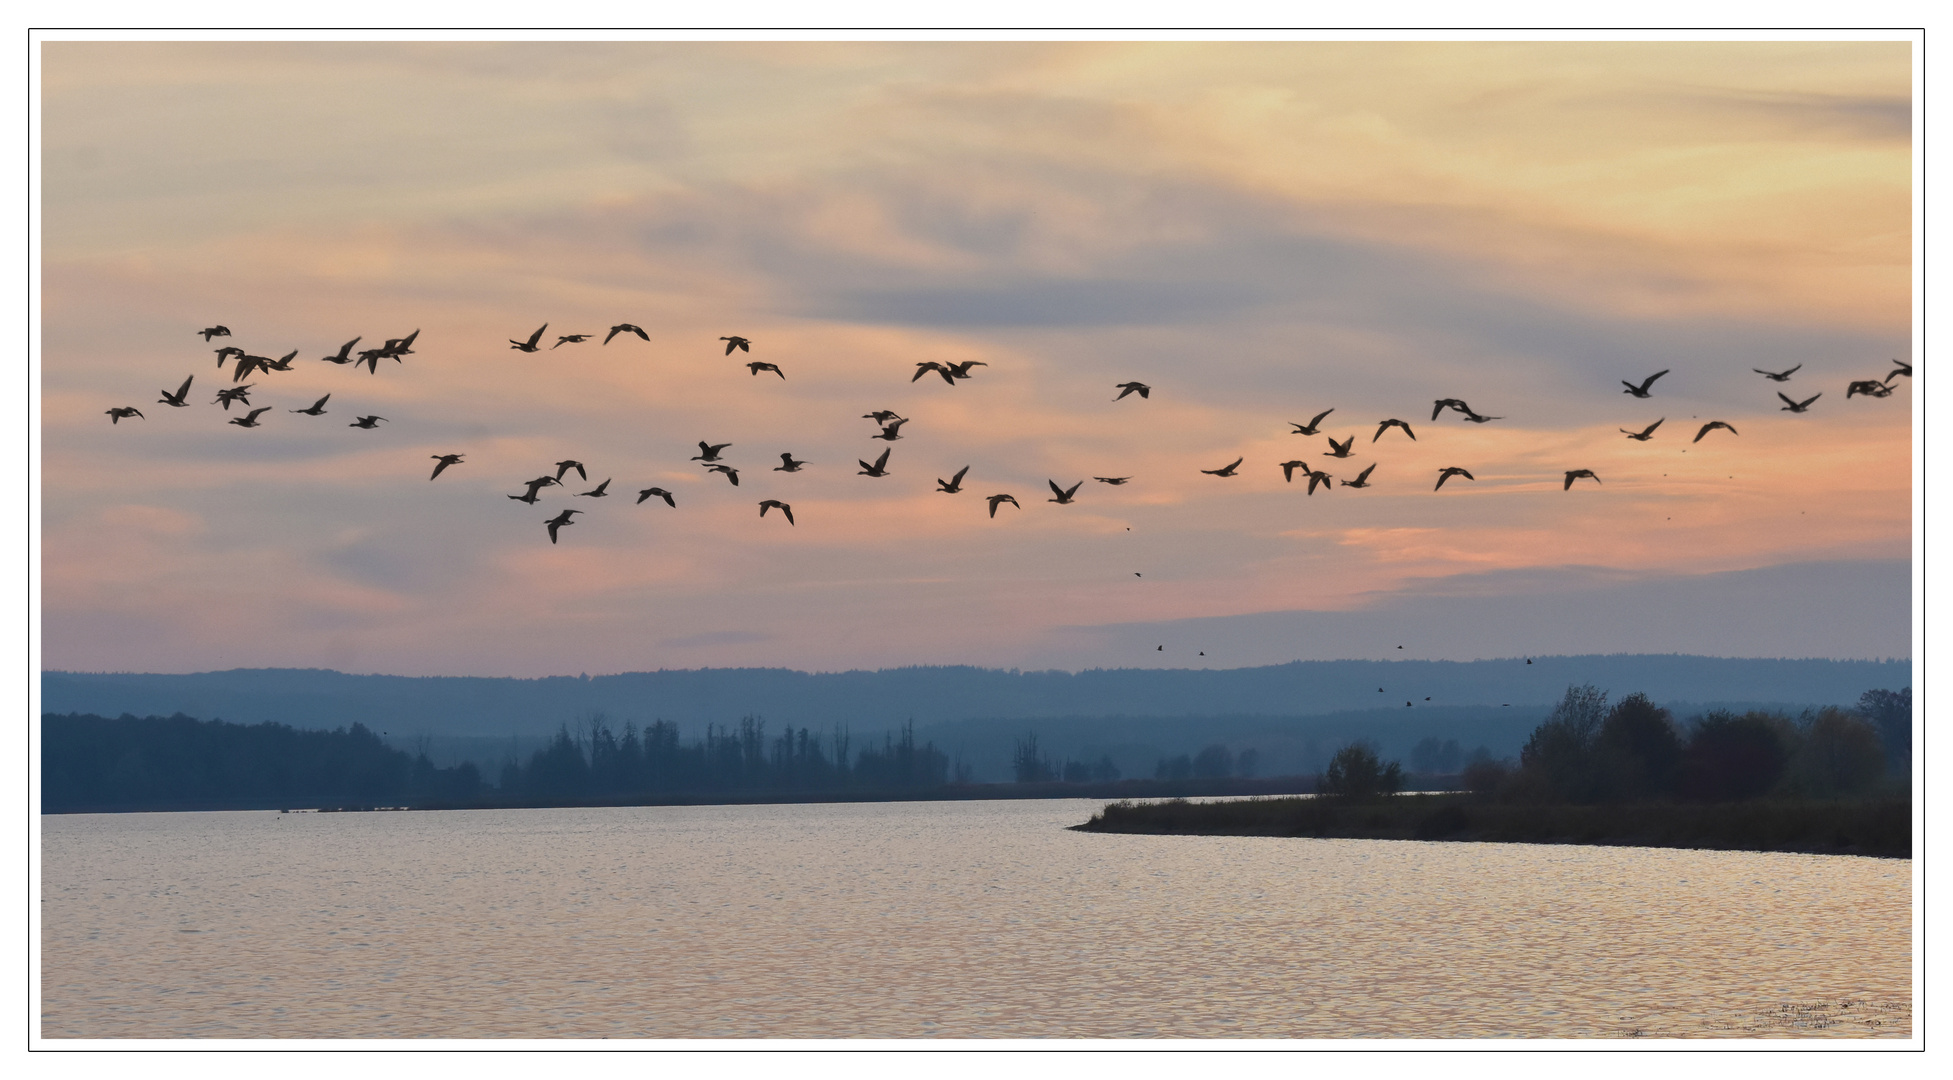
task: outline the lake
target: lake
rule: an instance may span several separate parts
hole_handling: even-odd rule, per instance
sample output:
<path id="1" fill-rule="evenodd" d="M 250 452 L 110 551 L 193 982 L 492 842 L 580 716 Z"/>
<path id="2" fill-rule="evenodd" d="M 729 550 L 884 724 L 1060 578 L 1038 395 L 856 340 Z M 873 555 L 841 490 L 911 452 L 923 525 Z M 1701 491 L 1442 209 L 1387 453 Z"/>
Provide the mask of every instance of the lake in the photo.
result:
<path id="1" fill-rule="evenodd" d="M 41 1034 L 45 1038 L 1331 1038 L 1909 1037 L 1912 1031 L 1911 862 L 1853 857 L 1564 846 L 1087 834 L 1066 831 L 1100 807 L 1095 800 L 1048 800 L 311 814 L 219 813 L 43 816 Z"/>

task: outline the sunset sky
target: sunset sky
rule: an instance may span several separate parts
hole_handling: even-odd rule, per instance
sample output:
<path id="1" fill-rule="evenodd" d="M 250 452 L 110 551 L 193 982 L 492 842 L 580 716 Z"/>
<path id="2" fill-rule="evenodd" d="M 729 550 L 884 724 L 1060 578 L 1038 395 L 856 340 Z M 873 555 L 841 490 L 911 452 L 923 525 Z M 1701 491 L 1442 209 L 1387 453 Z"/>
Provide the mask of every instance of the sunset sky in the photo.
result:
<path id="1" fill-rule="evenodd" d="M 1580 651 L 1863 657 L 1910 656 L 1914 387 L 1846 400 L 1848 381 L 1883 378 L 1913 352 L 1912 43 L 1731 43 L 45 43 L 40 47 L 42 667 L 169 672 L 272 666 L 420 675 L 550 675 L 709 666 L 1217 666 L 1352 657 L 1471 658 Z M 213 350 L 227 342 L 295 365 L 250 379 L 262 427 L 229 426 Z M 413 354 L 369 372 L 320 362 L 352 337 L 364 348 L 418 329 Z M 1371 485 L 1306 495 L 1277 465 L 1292 458 Z M 591 470 L 531 506 L 505 498 L 568 457 Z M 700 440 L 729 444 L 738 487 L 690 462 Z M 527 355 L 508 346 L 543 325 L 595 339 Z M 1331 407 L 1323 432 L 1357 442 L 1348 461 L 1290 428 Z M 1430 420 L 1437 398 L 1459 398 L 1498 421 Z M 952 388 L 915 363 L 983 361 Z M 891 445 L 862 414 L 884 408 L 910 419 Z M 552 546 L 542 522 L 566 507 L 583 511 Z M 1084 483 L 1073 505 L 1053 505 L 1047 482 Z M 757 512 L 762 498 L 790 502 L 797 523 Z M 157 403 L 193 374 L 187 409 Z M 1128 379 L 1151 384 L 1151 398 L 1112 399 Z M 1646 401 L 1621 390 L 1665 368 Z M 749 337 L 752 353 L 724 356 L 723 334 Z M 889 477 L 856 475 L 887 446 Z M 431 483 L 432 455 L 466 457 Z M 598 343 L 624 321 L 649 333 Z M 935 490 L 966 464 L 963 493 Z M 325 416 L 293 415 L 329 391 Z M 775 473 L 783 450 L 811 464 Z M 574 497 L 610 477 L 609 498 Z"/>

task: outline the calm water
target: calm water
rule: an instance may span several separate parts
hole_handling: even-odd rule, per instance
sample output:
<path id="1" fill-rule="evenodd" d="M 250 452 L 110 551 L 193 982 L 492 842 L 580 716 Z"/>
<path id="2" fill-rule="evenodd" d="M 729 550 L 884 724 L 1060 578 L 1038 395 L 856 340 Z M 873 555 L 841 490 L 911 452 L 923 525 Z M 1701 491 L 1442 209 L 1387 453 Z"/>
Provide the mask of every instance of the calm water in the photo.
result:
<path id="1" fill-rule="evenodd" d="M 1910 862 L 1839 857 L 1479 844 L 1093 835 L 1065 831 L 1098 807 L 1083 800 L 310 815 L 265 813 L 63 816 L 43 818 L 42 1036 L 275 1038 L 1194 1037 L 1321 1038 L 1903 1036 L 1911 1034 Z"/>

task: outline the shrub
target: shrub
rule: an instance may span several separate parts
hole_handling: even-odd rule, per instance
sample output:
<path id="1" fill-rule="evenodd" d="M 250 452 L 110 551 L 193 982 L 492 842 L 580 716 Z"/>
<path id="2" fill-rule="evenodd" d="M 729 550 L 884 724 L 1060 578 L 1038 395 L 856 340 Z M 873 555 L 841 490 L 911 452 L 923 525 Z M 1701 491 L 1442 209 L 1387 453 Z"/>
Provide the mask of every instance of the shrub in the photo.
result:
<path id="1" fill-rule="evenodd" d="M 1910 776 L 1912 712 L 1912 695 L 1909 687 L 1897 692 L 1886 690 L 1871 690 L 1862 695 L 1858 704 L 1858 713 L 1876 726 L 1882 740 L 1888 769 L 1900 775 Z"/>
<path id="2" fill-rule="evenodd" d="M 1398 791 L 1402 785 L 1402 770 L 1399 762 L 1382 763 L 1372 747 L 1360 741 L 1345 746 L 1335 754 L 1323 776 L 1322 787 L 1324 793 L 1349 798 L 1367 798 Z"/>
<path id="3" fill-rule="evenodd" d="M 1788 756 L 1780 718 L 1753 712 L 1738 716 L 1720 710 L 1698 719 L 1680 763 L 1680 789 L 1685 797 L 1709 801 L 1725 801 L 1753 798 L 1769 790 L 1783 776 Z"/>
<path id="4" fill-rule="evenodd" d="M 1606 694 L 1591 685 L 1571 686 L 1543 723 L 1535 729 L 1521 753 L 1520 764 L 1528 786 L 1547 798 L 1572 801 L 1588 801 L 1600 795 L 1594 759 L 1597 738 L 1607 716 Z"/>
<path id="5" fill-rule="evenodd" d="M 1682 752 L 1682 742 L 1668 711 L 1653 704 L 1644 694 L 1637 692 L 1624 697 L 1607 715 L 1595 739 L 1595 764 L 1599 773 L 1592 786 L 1601 798 L 1633 799 L 1668 793 L 1675 789 Z"/>
<path id="6" fill-rule="evenodd" d="M 1886 755 L 1874 724 L 1861 716 L 1835 708 L 1827 708 L 1806 717 L 1798 732 L 1797 745 L 1792 753 L 1786 779 L 1787 793 L 1815 797 L 1826 797 L 1863 791 L 1873 786 L 1885 771 Z"/>

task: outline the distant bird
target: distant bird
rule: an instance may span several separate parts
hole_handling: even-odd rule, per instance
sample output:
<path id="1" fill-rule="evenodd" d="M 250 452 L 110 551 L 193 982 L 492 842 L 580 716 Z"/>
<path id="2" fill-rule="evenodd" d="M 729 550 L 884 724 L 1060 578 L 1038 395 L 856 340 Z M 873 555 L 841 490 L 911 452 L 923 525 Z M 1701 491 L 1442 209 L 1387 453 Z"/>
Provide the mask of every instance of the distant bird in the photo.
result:
<path id="1" fill-rule="evenodd" d="M 1462 414 L 1470 414 L 1471 410 L 1464 401 L 1457 399 L 1436 399 L 1430 420 L 1436 421 L 1442 411 L 1448 408 L 1454 409 Z"/>
<path id="2" fill-rule="evenodd" d="M 1360 489 L 1370 486 L 1367 479 L 1377 465 L 1374 463 L 1360 472 L 1357 479 L 1353 481 L 1347 479 L 1340 481 L 1341 485 Z"/>
<path id="3" fill-rule="evenodd" d="M 1751 369 L 1756 373 L 1764 375 L 1767 379 L 1778 382 L 1787 382 L 1792 374 L 1801 368 L 1801 363 L 1789 369 L 1781 372 L 1771 372 L 1760 369 Z"/>
<path id="4" fill-rule="evenodd" d="M 228 423 L 247 428 L 262 426 L 256 418 L 263 413 L 269 411 L 271 407 L 260 407 L 254 409 L 244 417 L 231 419 Z"/>
<path id="5" fill-rule="evenodd" d="M 207 343 L 212 338 L 216 336 L 231 336 L 231 332 L 228 327 L 221 325 L 206 328 L 197 332 L 204 336 Z"/>
<path id="6" fill-rule="evenodd" d="M 660 487 L 651 487 L 640 491 L 637 501 L 640 504 L 654 496 L 662 498 L 669 506 L 676 508 L 673 493 Z"/>
<path id="7" fill-rule="evenodd" d="M 1591 469 L 1566 470 L 1564 477 L 1563 491 L 1569 490 L 1574 480 L 1582 478 L 1594 479 L 1597 484 L 1601 483 L 1600 479 Z"/>
<path id="8" fill-rule="evenodd" d="M 1309 485 L 1306 494 L 1312 496 L 1318 485 L 1322 485 L 1327 491 L 1334 491 L 1334 482 L 1332 477 L 1325 472 L 1312 470 L 1308 473 Z"/>
<path id="9" fill-rule="evenodd" d="M 892 448 L 884 450 L 878 458 L 872 465 L 865 461 L 857 461 L 863 467 L 857 474 L 875 477 L 880 477 L 888 475 L 885 468 L 888 459 Z"/>
<path id="10" fill-rule="evenodd" d="M 526 342 L 509 339 L 511 347 L 516 350 L 531 353 L 539 351 L 538 342 L 549 324 L 545 323 L 534 332 Z"/>
<path id="11" fill-rule="evenodd" d="M 892 410 L 878 410 L 869 414 L 864 414 L 862 418 L 872 419 L 879 424 L 884 424 L 893 419 L 898 419 L 899 415 Z"/>
<path id="12" fill-rule="evenodd" d="M 588 477 L 585 467 L 581 462 L 568 459 L 555 463 L 557 471 L 554 479 L 559 483 L 569 470 L 574 469 L 578 472 L 580 478 L 587 481 Z"/>
<path id="13" fill-rule="evenodd" d="M 708 462 L 718 461 L 720 452 L 734 444 L 719 444 L 713 445 L 701 440 L 699 443 L 702 453 L 690 459 L 695 461 Z"/>
<path id="14" fill-rule="evenodd" d="M 136 407 L 116 407 L 106 410 L 105 414 L 111 417 L 112 424 L 119 424 L 119 419 L 130 417 L 145 418 Z"/>
<path id="15" fill-rule="evenodd" d="M 877 435 L 869 437 L 891 442 L 901 438 L 899 431 L 900 427 L 908 421 L 904 419 L 898 418 L 883 426 L 883 430 Z"/>
<path id="16" fill-rule="evenodd" d="M 1617 429 L 1631 439 L 1637 441 L 1648 441 L 1656 429 L 1665 421 L 1665 416 L 1638 433 L 1632 432 L 1627 429 Z"/>
<path id="17" fill-rule="evenodd" d="M 1822 396 L 1822 392 L 1801 402 L 1795 401 L 1779 391 L 1778 396 L 1786 403 L 1779 411 L 1790 411 L 1794 413 L 1804 413 L 1817 398 Z"/>
<path id="18" fill-rule="evenodd" d="M 1477 423 L 1484 423 L 1505 418 L 1501 416 L 1492 416 L 1482 415 L 1466 410 L 1463 418 L 1468 422 Z"/>
<path id="19" fill-rule="evenodd" d="M 233 371 L 233 382 L 240 382 L 255 370 L 269 370 L 269 358 L 246 355 L 240 355 Z"/>
<path id="20" fill-rule="evenodd" d="M 243 349 L 228 345 L 215 350 L 219 370 L 232 357 L 241 357 L 246 354 Z"/>
<path id="21" fill-rule="evenodd" d="M 789 522 L 790 526 L 794 524 L 791 507 L 787 504 L 778 500 L 770 499 L 759 502 L 760 517 L 764 518 L 768 510 L 775 508 L 779 509 Z"/>
<path id="22" fill-rule="evenodd" d="M 303 409 L 288 410 L 289 412 L 315 416 L 323 415 L 326 411 L 323 407 L 332 394 L 328 394 L 318 399 L 311 407 Z"/>
<path id="23" fill-rule="evenodd" d="M 267 362 L 263 365 L 267 370 L 288 371 L 293 370 L 292 363 L 300 350 L 295 349 L 277 360 Z"/>
<path id="24" fill-rule="evenodd" d="M 987 497 L 990 518 L 994 519 L 997 509 L 1001 503 L 1008 502 L 1015 507 L 1021 509 L 1020 505 L 1010 494 L 998 494 Z"/>
<path id="25" fill-rule="evenodd" d="M 1149 398 L 1151 389 L 1149 385 L 1134 381 L 1115 385 L 1122 391 L 1114 400 L 1120 400 L 1129 395 L 1136 392 L 1144 399 Z"/>
<path id="26" fill-rule="evenodd" d="M 1236 461 L 1219 469 L 1213 470 L 1199 470 L 1204 474 L 1214 475 L 1218 477 L 1231 477 L 1235 475 L 1235 471 L 1242 463 L 1245 458 L 1237 457 Z"/>
<path id="27" fill-rule="evenodd" d="M 354 362 L 351 356 L 350 350 L 362 337 L 358 337 L 344 344 L 336 354 L 321 358 L 322 362 L 329 362 L 339 365 L 343 365 Z"/>
<path id="28" fill-rule="evenodd" d="M 230 405 L 234 401 L 248 406 L 249 402 L 248 394 L 253 384 L 246 384 L 241 386 L 220 389 L 212 403 L 221 404 L 227 412 Z"/>
<path id="29" fill-rule="evenodd" d="M 420 332 L 419 328 L 403 338 L 395 339 L 387 339 L 382 351 L 383 355 L 393 357 L 397 362 L 401 362 L 401 357 L 413 353 L 411 346 Z"/>
<path id="30" fill-rule="evenodd" d="M 1325 436 L 1333 450 L 1323 455 L 1339 458 L 1346 458 L 1350 456 L 1355 436 L 1352 435 L 1339 444 L 1334 438 Z"/>
<path id="31" fill-rule="evenodd" d="M 1132 477 L 1093 477 L 1094 481 L 1105 483 L 1109 485 L 1116 486 L 1123 485 L 1129 481 Z"/>
<path id="32" fill-rule="evenodd" d="M 1306 477 L 1309 471 L 1306 463 L 1299 460 L 1293 460 L 1279 463 L 1284 473 L 1285 482 L 1292 482 L 1294 470 L 1299 467 L 1303 469 Z"/>
<path id="33" fill-rule="evenodd" d="M 510 499 L 531 504 L 536 503 L 539 499 L 539 492 L 541 488 L 552 485 L 556 482 L 546 475 L 527 482 L 525 494 L 519 495 L 507 495 Z"/>
<path id="34" fill-rule="evenodd" d="M 790 452 L 784 452 L 780 455 L 783 464 L 772 471 L 799 472 L 807 462 L 803 460 L 797 460 L 792 457 Z"/>
<path id="35" fill-rule="evenodd" d="M 1877 380 L 1860 380 L 1849 383 L 1847 394 L 1847 398 L 1860 394 L 1880 398 L 1889 396 L 1892 392 L 1892 388 Z"/>
<path id="36" fill-rule="evenodd" d="M 192 383 L 194 375 L 186 378 L 174 394 L 166 390 L 159 391 L 164 395 L 157 402 L 174 407 L 187 407 L 187 392 Z"/>
<path id="37" fill-rule="evenodd" d="M 739 486 L 738 472 L 735 468 L 722 464 L 711 464 L 706 466 L 707 470 L 724 474 L 733 486 Z"/>
<path id="38" fill-rule="evenodd" d="M 353 365 L 356 369 L 361 364 L 368 366 L 369 374 L 377 374 L 377 361 L 387 353 L 383 346 L 361 350 L 356 356 Z"/>
<path id="39" fill-rule="evenodd" d="M 953 477 L 948 481 L 937 478 L 940 493 L 960 493 L 962 480 L 969 470 L 969 466 L 965 465 L 955 473 Z"/>
<path id="40" fill-rule="evenodd" d="M 989 366 L 986 362 L 974 360 L 955 363 L 947 363 L 942 365 L 954 379 L 969 379 L 973 377 L 970 369 L 975 366 Z"/>
<path id="41" fill-rule="evenodd" d="M 725 354 L 729 356 L 734 349 L 750 352 L 750 341 L 742 336 L 722 336 L 720 340 L 727 342 Z"/>
<path id="42" fill-rule="evenodd" d="M 558 531 L 560 527 L 573 524 L 571 517 L 581 511 L 570 509 L 565 509 L 552 519 L 545 520 L 552 544 L 556 544 Z"/>
<path id="43" fill-rule="evenodd" d="M 1333 407 L 1318 414 L 1310 421 L 1306 425 L 1290 422 L 1295 429 L 1292 434 L 1311 436 L 1318 434 L 1321 421 L 1329 414 L 1335 411 Z"/>
<path id="44" fill-rule="evenodd" d="M 1893 363 L 1897 365 L 1893 371 L 1886 376 L 1884 382 L 1889 383 L 1892 378 L 1902 376 L 1910 378 L 1912 375 L 1912 367 L 1911 363 L 1894 360 Z"/>
<path id="45" fill-rule="evenodd" d="M 436 478 L 449 466 L 461 463 L 464 455 L 459 454 L 431 455 L 431 459 L 438 461 L 430 476 L 430 481 Z"/>
<path id="46" fill-rule="evenodd" d="M 612 479 L 608 478 L 591 490 L 580 493 L 576 493 L 576 497 L 596 497 L 601 498 L 607 496 L 607 488 Z"/>
<path id="47" fill-rule="evenodd" d="M 1647 378 L 1638 386 L 1625 380 L 1620 380 L 1625 388 L 1623 392 L 1638 398 L 1647 398 L 1651 396 L 1650 388 L 1657 379 L 1668 373 L 1670 369 L 1664 369 Z"/>
<path id="48" fill-rule="evenodd" d="M 359 417 L 354 423 L 347 425 L 353 427 L 367 429 L 374 429 L 378 422 L 382 422 L 387 419 L 376 415 Z"/>
<path id="49" fill-rule="evenodd" d="M 784 374 L 776 364 L 762 361 L 753 361 L 746 364 L 752 375 L 757 375 L 762 371 L 771 371 L 784 380 Z"/>
<path id="50" fill-rule="evenodd" d="M 1440 470 L 1439 476 L 1434 491 L 1442 488 L 1445 481 L 1454 476 L 1462 476 L 1468 480 L 1475 480 L 1474 476 L 1464 468 L 1458 467 L 1447 467 Z"/>
<path id="51" fill-rule="evenodd" d="M 558 336 L 556 343 L 550 347 L 552 350 L 566 343 L 581 343 L 588 340 L 592 335 L 588 334 L 572 334 Z"/>
<path id="52" fill-rule="evenodd" d="M 1064 505 L 1073 504 L 1075 494 L 1082 485 L 1083 481 L 1076 483 L 1069 489 L 1063 489 L 1049 478 L 1047 482 L 1053 492 L 1055 497 L 1046 501 Z"/>
<path id="53" fill-rule="evenodd" d="M 917 363 L 915 373 L 912 377 L 912 383 L 920 379 L 923 375 L 932 371 L 940 375 L 947 384 L 954 385 L 954 376 L 948 368 L 939 363 L 931 361 Z"/>
<path id="54" fill-rule="evenodd" d="M 624 323 L 612 326 L 601 344 L 607 345 L 618 333 L 634 333 L 643 340 L 649 342 L 648 334 L 640 327 L 633 324 Z"/>
<path id="55" fill-rule="evenodd" d="M 1378 440 L 1385 431 L 1394 426 L 1403 429 L 1415 442 L 1415 435 L 1408 423 L 1398 419 L 1388 419 L 1379 423 L 1378 431 L 1373 436 L 1373 443 Z"/>
<path id="56" fill-rule="evenodd" d="M 1728 430 L 1734 435 L 1738 433 L 1734 427 L 1725 422 L 1719 421 L 1712 421 L 1703 425 L 1692 442 L 1698 442 L 1711 431 L 1717 429 L 1723 429 Z"/>

